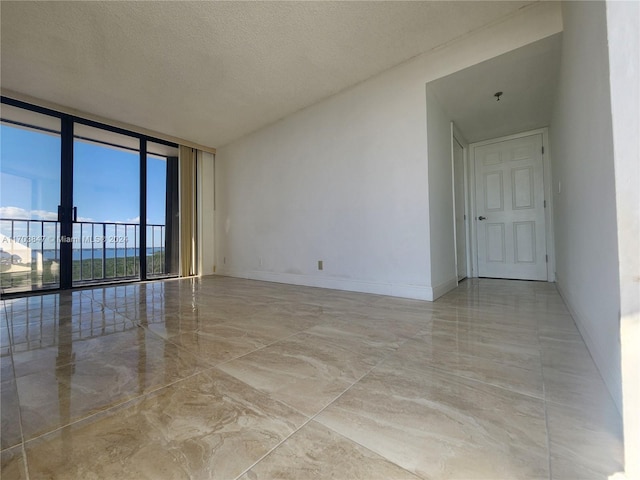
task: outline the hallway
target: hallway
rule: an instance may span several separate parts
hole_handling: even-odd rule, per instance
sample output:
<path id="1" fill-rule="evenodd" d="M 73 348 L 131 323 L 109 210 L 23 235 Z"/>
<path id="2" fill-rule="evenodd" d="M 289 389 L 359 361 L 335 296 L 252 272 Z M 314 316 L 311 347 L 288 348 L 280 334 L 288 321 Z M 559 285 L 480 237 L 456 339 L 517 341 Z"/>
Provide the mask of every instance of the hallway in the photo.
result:
<path id="1" fill-rule="evenodd" d="M 622 469 L 622 429 L 620 416 L 554 284 L 484 279 L 470 279 L 434 303 L 390 297 L 220 277 L 126 285 L 1 301 L 2 478 L 241 479 L 335 478 L 356 479 L 602 479 Z"/>

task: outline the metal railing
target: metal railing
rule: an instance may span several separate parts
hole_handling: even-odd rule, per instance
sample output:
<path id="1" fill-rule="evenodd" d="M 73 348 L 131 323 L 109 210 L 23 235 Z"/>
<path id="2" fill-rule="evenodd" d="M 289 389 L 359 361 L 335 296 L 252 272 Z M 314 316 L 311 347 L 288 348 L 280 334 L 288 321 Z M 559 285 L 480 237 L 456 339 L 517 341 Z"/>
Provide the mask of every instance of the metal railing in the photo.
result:
<path id="1" fill-rule="evenodd" d="M 140 278 L 140 225 L 135 223 L 105 222 L 73 222 L 73 236 L 69 238 L 60 236 L 60 223 L 54 220 L 34 220 L 7 218 L 0 218 L 0 277 L 2 289 L 8 289 L 26 287 L 51 287 L 59 283 L 60 254 L 61 243 L 72 242 L 73 283 L 77 283 L 109 281 Z M 147 247 L 145 251 L 147 259 L 147 276 L 166 276 L 165 254 L 166 230 L 165 225 L 155 224 L 147 224 Z"/>

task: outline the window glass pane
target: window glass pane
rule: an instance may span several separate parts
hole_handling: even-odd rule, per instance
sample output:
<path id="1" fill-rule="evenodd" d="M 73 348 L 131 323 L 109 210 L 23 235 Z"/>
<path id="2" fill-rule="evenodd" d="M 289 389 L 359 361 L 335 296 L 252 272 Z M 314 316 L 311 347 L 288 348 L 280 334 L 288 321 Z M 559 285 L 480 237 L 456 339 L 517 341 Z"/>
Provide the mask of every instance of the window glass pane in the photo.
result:
<path id="1" fill-rule="evenodd" d="M 83 125 L 75 124 L 74 129 L 74 204 L 77 208 L 77 221 L 74 225 L 73 264 L 73 279 L 76 283 L 96 280 L 134 278 L 139 277 L 139 202 L 140 163 L 139 154 L 139 140 L 134 138 Z"/>
<path id="2" fill-rule="evenodd" d="M 0 271 L 2 291 L 6 292 L 59 287 L 59 224 L 57 220 L 57 211 L 60 200 L 60 119 L 2 104 L 2 121 L 0 127 Z"/>

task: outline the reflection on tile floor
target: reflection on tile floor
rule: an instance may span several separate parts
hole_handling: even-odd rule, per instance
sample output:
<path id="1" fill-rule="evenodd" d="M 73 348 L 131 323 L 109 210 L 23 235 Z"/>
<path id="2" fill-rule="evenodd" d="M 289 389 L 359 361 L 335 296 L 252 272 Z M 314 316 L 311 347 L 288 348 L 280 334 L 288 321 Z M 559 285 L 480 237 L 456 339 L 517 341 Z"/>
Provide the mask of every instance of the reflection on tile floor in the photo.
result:
<path id="1" fill-rule="evenodd" d="M 618 413 L 567 310 L 553 284 L 482 279 L 467 281 L 436 303 L 219 277 L 195 279 L 117 286 L 2 301 L 0 333 L 1 409 L 1 474 L 6 479 L 66 478 L 172 479 L 495 479 L 602 479 L 622 469 L 622 426 Z"/>

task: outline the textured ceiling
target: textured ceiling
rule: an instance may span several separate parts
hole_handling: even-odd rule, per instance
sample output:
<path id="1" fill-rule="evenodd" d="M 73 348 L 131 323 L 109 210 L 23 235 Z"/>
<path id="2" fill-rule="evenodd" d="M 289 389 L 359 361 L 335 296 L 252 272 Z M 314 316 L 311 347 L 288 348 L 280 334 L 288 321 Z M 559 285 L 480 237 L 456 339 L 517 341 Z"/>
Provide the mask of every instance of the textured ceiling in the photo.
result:
<path id="1" fill-rule="evenodd" d="M 428 87 L 433 92 L 448 115 L 453 120 L 468 142 L 475 142 L 542 127 L 549 125 L 556 90 L 561 48 L 561 34 L 557 34 L 541 40 L 429 83 Z M 494 96 L 494 92 L 503 92 L 499 102 Z"/>
<path id="2" fill-rule="evenodd" d="M 162 132 L 212 147 L 220 146 L 379 73 L 406 60 L 484 26 L 534 2 L 479 2 L 131 2 L 0 2 L 1 29 L 1 87 L 96 115 Z"/>

